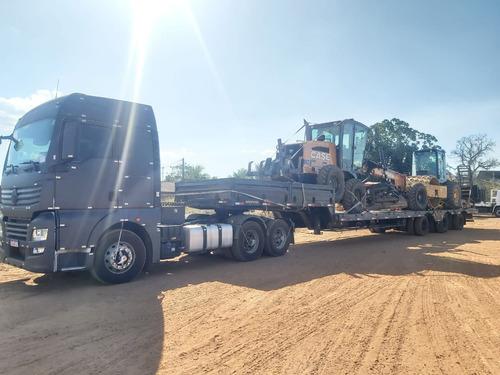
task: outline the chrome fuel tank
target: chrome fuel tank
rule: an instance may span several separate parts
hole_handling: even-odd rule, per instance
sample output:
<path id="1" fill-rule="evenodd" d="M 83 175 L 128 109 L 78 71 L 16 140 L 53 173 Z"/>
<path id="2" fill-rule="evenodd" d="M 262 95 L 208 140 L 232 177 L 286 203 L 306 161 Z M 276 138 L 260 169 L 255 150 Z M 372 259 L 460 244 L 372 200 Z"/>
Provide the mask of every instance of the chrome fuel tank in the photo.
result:
<path id="1" fill-rule="evenodd" d="M 229 224 L 211 224 L 207 225 L 197 224 L 192 225 L 187 225 L 182 228 L 184 244 L 184 250 L 186 253 L 203 251 L 208 250 L 212 250 L 231 247 L 233 242 L 233 227 Z"/>

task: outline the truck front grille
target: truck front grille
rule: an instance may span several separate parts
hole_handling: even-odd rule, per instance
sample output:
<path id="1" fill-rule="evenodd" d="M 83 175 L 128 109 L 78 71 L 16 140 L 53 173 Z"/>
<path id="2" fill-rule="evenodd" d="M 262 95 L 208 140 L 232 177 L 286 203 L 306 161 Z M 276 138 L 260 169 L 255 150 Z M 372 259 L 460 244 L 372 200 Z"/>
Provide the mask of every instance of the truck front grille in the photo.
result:
<path id="1" fill-rule="evenodd" d="M 5 206 L 31 206 L 37 204 L 40 200 L 42 190 L 42 186 L 34 186 L 30 187 L 7 189 L 2 189 L 1 194 L 1 204 Z"/>
<path id="2" fill-rule="evenodd" d="M 10 239 L 15 239 L 23 241 L 29 240 L 28 235 L 29 235 L 28 230 L 29 225 L 31 220 L 10 219 L 5 222 L 6 233 L 6 237 Z"/>

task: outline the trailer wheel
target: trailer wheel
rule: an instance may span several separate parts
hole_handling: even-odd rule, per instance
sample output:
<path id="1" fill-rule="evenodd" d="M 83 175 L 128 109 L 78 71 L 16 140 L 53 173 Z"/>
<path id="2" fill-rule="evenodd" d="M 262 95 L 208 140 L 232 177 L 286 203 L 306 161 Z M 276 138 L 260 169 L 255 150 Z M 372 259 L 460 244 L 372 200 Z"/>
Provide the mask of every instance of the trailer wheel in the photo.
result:
<path id="1" fill-rule="evenodd" d="M 372 234 L 373 233 L 381 234 L 386 232 L 386 228 L 374 227 L 373 228 L 369 228 L 369 230 Z"/>
<path id="2" fill-rule="evenodd" d="M 423 217 L 419 217 L 414 220 L 414 227 L 415 235 L 419 236 L 423 236 L 427 234 L 429 230 L 429 221 L 427 217 L 425 216 L 421 216 Z"/>
<path id="3" fill-rule="evenodd" d="M 455 230 L 462 230 L 464 226 L 465 223 L 464 216 L 460 214 L 456 215 L 453 215 L 452 222 L 452 229 Z"/>
<path id="4" fill-rule="evenodd" d="M 268 237 L 266 243 L 264 247 L 264 251 L 267 255 L 272 256 L 281 256 L 285 254 L 288 250 L 291 240 L 291 228 L 285 221 L 280 219 L 271 220 L 267 223 L 268 229 Z"/>
<path id="5" fill-rule="evenodd" d="M 427 191 L 425 186 L 421 183 L 417 183 L 412 185 L 407 192 L 408 203 L 411 210 L 424 211 L 427 207 Z"/>
<path id="6" fill-rule="evenodd" d="M 453 181 L 447 181 L 445 184 L 447 188 L 447 197 L 444 201 L 444 204 L 445 208 L 453 209 L 460 208 L 461 202 L 461 189 L 459 185 L 455 182 Z"/>
<path id="7" fill-rule="evenodd" d="M 449 224 L 448 215 L 444 215 L 442 221 L 438 222 L 435 223 L 436 232 L 439 233 L 445 233 L 447 232 L 449 228 Z"/>
<path id="8" fill-rule="evenodd" d="M 496 207 L 494 211 L 494 215 L 498 218 L 500 218 L 500 207 Z"/>
<path id="9" fill-rule="evenodd" d="M 116 284 L 128 282 L 140 274 L 144 266 L 146 258 L 146 251 L 145 246 L 140 237 L 131 231 L 118 229 L 105 234 L 99 241 L 94 256 L 93 266 L 90 273 L 100 282 L 110 284 Z"/>
<path id="10" fill-rule="evenodd" d="M 406 230 L 410 235 L 414 235 L 415 234 L 414 223 L 414 219 L 412 218 L 408 218 L 406 222 Z"/>
<path id="11" fill-rule="evenodd" d="M 326 165 L 319 170 L 317 177 L 317 184 L 327 185 L 331 186 L 334 193 L 335 201 L 337 204 L 343 198 L 345 182 L 344 179 L 344 175 L 341 169 L 334 165 Z"/>
<path id="12" fill-rule="evenodd" d="M 366 189 L 362 181 L 358 179 L 352 178 L 345 182 L 344 194 L 341 202 L 345 210 L 351 213 L 355 214 L 360 213 L 363 211 L 366 200 Z"/>
<path id="13" fill-rule="evenodd" d="M 253 221 L 247 221 L 240 225 L 238 238 L 233 243 L 231 250 L 232 253 L 235 258 L 240 261 L 252 261 L 257 259 L 261 256 L 265 242 L 263 230 L 259 224 Z"/>

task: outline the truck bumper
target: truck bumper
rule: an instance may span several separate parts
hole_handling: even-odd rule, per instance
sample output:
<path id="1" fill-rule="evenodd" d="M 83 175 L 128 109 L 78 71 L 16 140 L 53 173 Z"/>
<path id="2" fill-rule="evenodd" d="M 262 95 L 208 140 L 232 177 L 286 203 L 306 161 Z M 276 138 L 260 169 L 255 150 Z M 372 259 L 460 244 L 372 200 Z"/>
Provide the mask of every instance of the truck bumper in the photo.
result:
<path id="1" fill-rule="evenodd" d="M 2 223 L 2 237 L 0 247 L 0 261 L 33 272 L 46 273 L 55 271 L 55 215 L 51 212 L 47 212 L 41 214 L 32 220 L 10 219 L 3 218 Z M 47 229 L 47 235 L 45 239 L 41 240 L 32 240 L 32 233 L 35 228 L 42 229 Z"/>

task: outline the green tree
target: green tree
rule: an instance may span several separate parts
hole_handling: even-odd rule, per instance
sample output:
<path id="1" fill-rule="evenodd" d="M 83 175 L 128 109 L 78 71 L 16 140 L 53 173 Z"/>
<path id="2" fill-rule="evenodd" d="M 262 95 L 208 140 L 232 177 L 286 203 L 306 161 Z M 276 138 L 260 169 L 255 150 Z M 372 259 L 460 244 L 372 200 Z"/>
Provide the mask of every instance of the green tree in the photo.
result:
<path id="1" fill-rule="evenodd" d="M 231 176 L 228 177 L 239 178 L 245 178 L 247 179 L 251 177 L 247 176 L 247 169 L 245 168 L 241 168 L 234 172 L 233 172 Z"/>
<path id="2" fill-rule="evenodd" d="M 401 173 L 411 173 L 412 159 L 412 154 L 415 150 L 430 148 L 441 148 L 437 143 L 437 139 L 432 135 L 418 131 L 410 127 L 408 123 L 398 119 L 394 118 L 391 120 L 384 120 L 371 126 L 367 136 L 367 141 L 365 153 L 365 159 L 381 164 L 380 151 L 382 151 L 384 155 L 387 167 Z"/>
<path id="3" fill-rule="evenodd" d="M 471 179 L 471 185 L 476 177 L 479 169 L 487 170 L 495 167 L 500 164 L 498 160 L 494 158 L 490 158 L 486 159 L 487 155 L 492 151 L 496 145 L 494 141 L 488 138 L 486 134 L 475 134 L 460 138 L 457 142 L 455 148 L 450 154 L 462 164 L 468 167 L 472 174 Z"/>
<path id="4" fill-rule="evenodd" d="M 211 179 L 210 175 L 204 172 L 204 167 L 200 165 L 191 165 L 186 163 L 184 166 L 184 181 L 189 180 L 202 180 Z M 171 169 L 170 173 L 167 173 L 165 177 L 165 181 L 172 182 L 177 182 L 182 181 L 183 171 L 183 164 L 182 162 L 169 168 Z"/>

